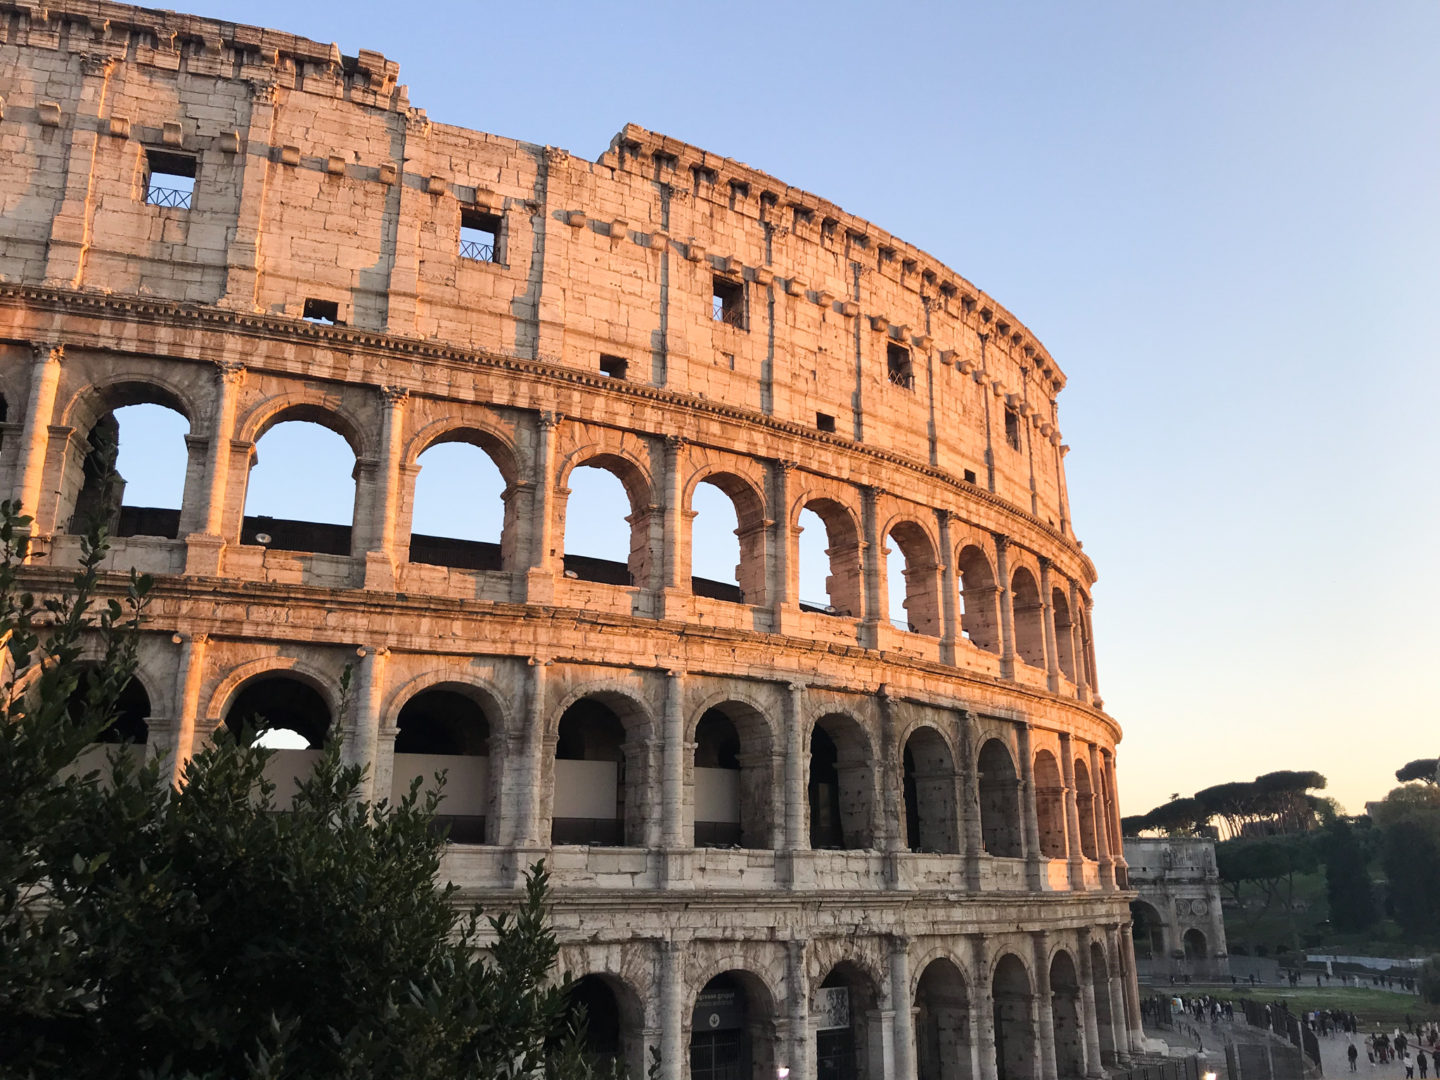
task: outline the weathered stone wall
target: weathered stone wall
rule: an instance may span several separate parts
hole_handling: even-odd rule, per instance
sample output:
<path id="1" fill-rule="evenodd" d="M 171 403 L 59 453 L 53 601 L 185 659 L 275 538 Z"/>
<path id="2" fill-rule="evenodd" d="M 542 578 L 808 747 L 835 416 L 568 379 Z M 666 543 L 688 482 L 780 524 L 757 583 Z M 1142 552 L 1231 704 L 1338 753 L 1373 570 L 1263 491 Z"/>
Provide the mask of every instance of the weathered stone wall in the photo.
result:
<path id="1" fill-rule="evenodd" d="M 1116 727 L 1098 697 L 1088 596 L 1095 571 L 1070 532 L 1055 401 L 1065 377 L 1010 313 L 931 257 L 830 204 L 736 163 L 630 126 L 593 165 L 556 150 L 434 124 L 409 104 L 394 62 L 259 29 L 116 5 L 70 1 L 46 9 L 0 4 L 0 484 L 35 514 L 34 582 L 63 587 L 97 425 L 124 404 L 161 403 L 188 419 L 186 491 L 173 525 L 120 529 L 111 564 L 158 575 L 138 676 L 148 698 L 148 743 L 176 767 L 257 687 L 304 687 L 382 797 L 409 774 L 402 712 L 426 694 L 451 690 L 478 708 L 485 744 L 467 837 L 446 860 L 465 896 L 503 902 L 537 857 L 554 868 L 557 924 L 572 971 L 600 975 L 619 1003 L 621 1050 L 639 1069 L 646 1045 L 662 1046 L 667 1077 L 684 1075 L 692 1008 L 711 977 L 729 972 L 745 992 L 755 1075 L 782 1064 L 811 1077 L 833 1044 L 818 1020 L 821 984 L 848 986 L 861 1075 L 1037 1079 L 1096 1074 L 1137 1046 L 1139 1021 L 1115 790 Z M 350 527 L 292 527 L 287 545 L 261 542 L 244 506 L 257 441 L 277 422 L 315 420 L 343 435 L 356 456 L 354 517 Z M 481 446 L 504 476 L 503 536 L 486 569 L 410 559 L 409 538 L 419 454 L 446 439 Z M 607 759 L 617 771 L 617 838 L 584 844 L 554 842 L 567 721 L 577 707 L 604 707 L 620 730 Z M 577 575 L 565 555 L 567 478 L 580 465 L 606 467 L 625 483 L 633 532 L 628 566 Z M 700 481 L 716 483 L 735 503 L 742 551 L 738 590 L 721 600 L 691 588 L 691 500 Z M 738 846 L 703 841 L 696 824 L 703 717 L 720 715 L 736 735 L 740 821 Z M 822 515 L 830 536 L 832 614 L 802 608 L 797 590 L 799 513 Z M 907 631 L 886 619 L 886 543 L 899 543 L 907 558 Z M 189 205 L 154 205 L 151 166 L 194 159 Z M 497 225 L 493 259 L 461 255 L 461 213 Z M 814 737 L 834 751 L 834 833 L 825 826 Z M 307 300 L 335 304 L 334 326 L 305 320 Z M 601 355 L 625 361 L 624 377 L 602 375 Z M 128 506 L 134 522 L 170 519 Z"/>
<path id="2" fill-rule="evenodd" d="M 1229 962 L 1215 845 L 1212 840 L 1125 837 L 1123 844 L 1130 882 L 1136 893 L 1131 910 L 1144 907 L 1135 923 L 1138 974 L 1154 977 L 1191 977 L 1210 980 L 1229 978 Z"/>

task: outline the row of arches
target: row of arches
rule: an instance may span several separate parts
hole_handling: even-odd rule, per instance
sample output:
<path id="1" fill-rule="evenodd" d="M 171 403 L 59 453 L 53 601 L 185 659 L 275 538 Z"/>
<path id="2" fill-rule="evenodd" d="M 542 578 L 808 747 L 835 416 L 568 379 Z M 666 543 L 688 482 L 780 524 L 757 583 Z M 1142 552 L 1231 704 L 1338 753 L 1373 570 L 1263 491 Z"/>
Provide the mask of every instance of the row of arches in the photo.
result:
<path id="1" fill-rule="evenodd" d="M 1116 850 L 1109 779 L 1094 748 L 1081 747 L 1066 764 L 1047 746 L 1022 759 L 1002 730 L 991 730 L 971 756 L 961 735 L 918 721 L 903 736 L 898 760 L 887 761 L 864 723 L 848 712 L 819 710 L 799 744 L 786 742 L 782 726 L 753 702 L 731 697 L 702 706 L 681 731 L 685 788 L 678 846 L 759 849 L 906 850 L 917 853 L 1100 861 Z M 590 687 L 557 708 L 538 782 L 549 793 L 548 834 L 534 837 L 558 845 L 653 847 L 660 843 L 662 735 L 644 703 L 623 690 Z M 520 834 L 502 797 L 507 774 L 525 768 L 502 735 L 513 722 L 494 689 L 440 679 L 407 693 L 383 730 L 375 775 L 391 777 L 391 789 L 376 792 L 398 798 L 417 777 L 427 784 L 441 768 L 449 774 L 441 812 L 455 842 L 502 845 Z M 216 719 L 242 738 L 256 738 L 279 751 L 271 767 L 284 795 L 336 732 L 335 705 L 319 678 L 293 670 L 260 670 L 241 679 L 214 706 Z M 128 685 L 109 741 L 148 742 L 151 700 L 139 677 Z M 787 755 L 799 747 L 804 788 L 794 792 L 786 786 Z M 803 836 L 788 836 L 789 799 L 799 797 Z"/>
<path id="2" fill-rule="evenodd" d="M 894 989 L 860 962 L 840 959 L 815 983 L 805 1004 L 806 1030 L 797 1034 L 787 1022 L 794 1012 L 785 987 L 772 987 L 762 973 L 744 968 L 727 969 L 707 979 L 680 1016 L 690 1080 L 758 1080 L 779 1075 L 797 1061 L 814 1061 L 808 1075 L 843 1080 L 875 1080 L 902 1073 L 896 1065 L 911 1063 L 916 1080 L 1032 1080 L 1094 1076 L 1128 1055 L 1125 994 L 1105 945 L 1091 941 L 1054 951 L 1040 974 L 1016 952 L 1002 951 L 978 986 L 966 975 L 966 966 L 943 954 L 929 959 L 913 980 L 903 1005 L 888 998 Z M 597 1064 L 619 1063 L 635 1070 L 646 1054 L 646 1005 L 641 991 L 619 973 L 591 971 L 574 982 L 570 1007 L 588 1018 L 587 1049 Z"/>
<path id="3" fill-rule="evenodd" d="M 1087 596 L 1080 585 L 1012 546 L 1008 568 L 1000 541 L 983 532 L 961 535 L 947 515 L 890 500 L 879 506 L 873 494 L 797 471 L 783 484 L 757 459 L 707 460 L 705 453 L 558 421 L 566 436 L 541 423 L 536 434 L 514 416 L 486 425 L 461 420 L 406 423 L 406 395 L 386 396 L 380 436 L 335 401 L 265 397 L 237 415 L 233 374 L 221 373 L 220 405 L 197 401 L 192 389 L 139 375 L 77 390 L 40 437 L 63 441 L 49 452 L 44 485 L 23 470 L 16 488 L 55 493 L 45 515 L 58 531 L 74 530 L 98 511 L 116 535 L 181 536 L 215 531 L 244 544 L 320 554 L 357 555 L 378 549 L 403 562 L 481 571 L 515 571 L 540 566 L 576 579 L 616 585 L 687 590 L 697 596 L 752 605 L 797 604 L 801 609 L 890 624 L 920 636 L 958 642 L 1050 672 L 1086 689 L 1095 685 Z M 105 462 L 115 457 L 123 482 L 102 491 Z M 780 542 L 769 534 L 777 516 L 787 533 Z M 215 450 L 213 432 L 233 434 Z"/>

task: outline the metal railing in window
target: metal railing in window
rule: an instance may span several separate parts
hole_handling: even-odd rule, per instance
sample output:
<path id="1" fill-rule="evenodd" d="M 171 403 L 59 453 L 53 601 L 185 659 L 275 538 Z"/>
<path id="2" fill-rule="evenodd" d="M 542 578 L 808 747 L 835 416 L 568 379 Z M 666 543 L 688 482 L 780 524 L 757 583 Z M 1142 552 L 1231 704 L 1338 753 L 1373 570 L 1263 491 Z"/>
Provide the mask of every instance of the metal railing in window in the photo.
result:
<path id="1" fill-rule="evenodd" d="M 889 381 L 893 384 L 908 390 L 914 390 L 915 377 L 912 373 L 901 370 L 890 370 L 888 374 Z"/>
<path id="2" fill-rule="evenodd" d="M 191 204 L 192 192 L 184 190 L 152 185 L 147 188 L 146 202 L 150 205 L 183 209 L 189 209 Z"/>
<path id="3" fill-rule="evenodd" d="M 493 243 L 485 243 L 478 241 L 460 240 L 460 256 L 465 259 L 483 262 L 495 262 L 495 249 Z"/>

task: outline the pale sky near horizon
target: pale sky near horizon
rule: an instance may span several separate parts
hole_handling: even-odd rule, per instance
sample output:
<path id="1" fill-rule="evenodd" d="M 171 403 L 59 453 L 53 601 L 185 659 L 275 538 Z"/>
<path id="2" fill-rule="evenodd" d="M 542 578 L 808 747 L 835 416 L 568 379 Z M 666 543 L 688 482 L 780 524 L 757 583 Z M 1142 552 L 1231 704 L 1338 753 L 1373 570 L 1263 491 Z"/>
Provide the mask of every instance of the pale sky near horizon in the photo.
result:
<path id="1" fill-rule="evenodd" d="M 1094 594 L 1099 680 L 1107 711 L 1123 725 L 1119 786 L 1124 813 L 1141 813 L 1170 796 L 1280 768 L 1318 769 L 1351 813 L 1394 787 L 1393 771 L 1412 758 L 1440 754 L 1440 725 L 1434 700 L 1440 587 L 1427 569 L 1440 524 L 1436 479 L 1440 344 L 1440 4 L 1415 2 L 1021 3 L 489 5 L 191 0 L 185 10 L 381 52 L 399 63 L 413 103 L 435 120 L 597 156 L 627 121 L 665 133 L 809 189 L 926 250 L 1005 304 L 1042 340 L 1070 379 L 1059 400 L 1075 529 L 1100 571 Z M 286 457 L 262 441 L 256 477 Z"/>

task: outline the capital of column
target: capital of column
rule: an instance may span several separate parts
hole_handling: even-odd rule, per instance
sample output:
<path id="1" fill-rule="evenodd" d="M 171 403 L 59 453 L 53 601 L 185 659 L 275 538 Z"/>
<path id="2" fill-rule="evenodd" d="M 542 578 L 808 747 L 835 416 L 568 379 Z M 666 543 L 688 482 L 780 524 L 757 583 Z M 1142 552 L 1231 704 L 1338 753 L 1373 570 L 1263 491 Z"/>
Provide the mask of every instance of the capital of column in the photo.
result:
<path id="1" fill-rule="evenodd" d="M 235 385 L 241 381 L 247 370 L 242 362 L 227 360 L 215 360 L 214 365 L 214 375 L 217 381 L 222 384 Z"/>
<path id="2" fill-rule="evenodd" d="M 774 465 L 781 474 L 787 476 L 800 466 L 798 460 L 774 459 Z"/>
<path id="3" fill-rule="evenodd" d="M 667 449 L 671 451 L 678 451 L 690 442 L 684 436 L 673 434 L 664 436 L 664 443 Z"/>
<path id="4" fill-rule="evenodd" d="M 407 400 L 410 393 L 410 389 L 401 387 L 381 386 L 379 390 L 383 404 L 388 408 L 394 408 L 402 404 Z"/>
<path id="5" fill-rule="evenodd" d="M 549 410 L 542 410 L 538 415 L 537 421 L 539 428 L 543 431 L 547 431 L 555 428 L 563 419 L 563 414 L 557 411 Z"/>
<path id="6" fill-rule="evenodd" d="M 1000 533 L 993 533 L 992 536 L 998 552 L 1002 552 L 1006 550 L 1010 542 L 1007 535 Z"/>
<path id="7" fill-rule="evenodd" d="M 54 342 L 37 342 L 30 343 L 33 358 L 35 362 L 58 362 L 63 358 L 65 347 L 64 343 Z"/>

